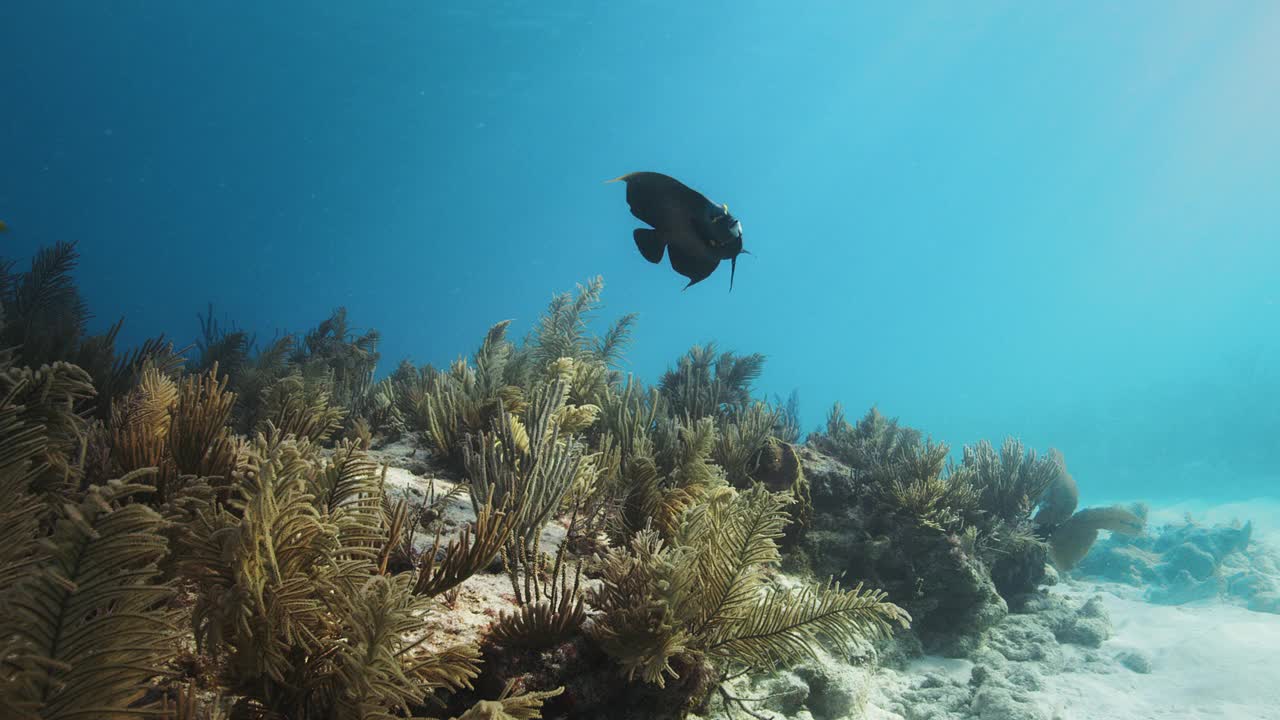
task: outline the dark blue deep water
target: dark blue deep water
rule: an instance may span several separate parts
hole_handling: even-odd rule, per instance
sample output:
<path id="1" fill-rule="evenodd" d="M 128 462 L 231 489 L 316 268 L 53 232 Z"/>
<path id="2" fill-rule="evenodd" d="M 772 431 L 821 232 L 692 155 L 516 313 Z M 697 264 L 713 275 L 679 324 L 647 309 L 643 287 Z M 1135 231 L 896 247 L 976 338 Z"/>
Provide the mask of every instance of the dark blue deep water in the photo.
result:
<path id="1" fill-rule="evenodd" d="M 640 313 L 628 368 L 650 382 L 695 342 L 769 356 L 757 392 L 771 397 L 797 391 L 806 429 L 816 429 L 835 400 L 857 416 L 871 405 L 954 446 L 1015 434 L 1036 449 L 1061 448 L 1088 502 L 1118 499 L 1233 501 L 1276 495 L 1280 472 L 1280 195 L 1280 7 L 1271 2 L 984 3 L 708 2 L 53 2 L 8 3 L 0 13 L 0 221 L 0 255 L 24 265 L 37 248 L 62 239 L 79 243 L 78 280 L 101 330 L 123 315 L 125 344 L 163 332 L 182 346 L 195 340 L 208 302 L 220 320 L 270 337 L 277 329 L 306 330 L 343 305 L 356 325 L 381 330 L 382 373 L 404 358 L 440 365 L 472 351 L 491 322 L 511 317 L 520 336 L 555 293 L 603 275 L 606 314 Z M 727 267 L 683 293 L 684 279 L 639 257 L 622 187 L 602 182 L 635 169 L 668 172 L 727 205 L 743 223 L 747 249 L 730 294 Z"/>

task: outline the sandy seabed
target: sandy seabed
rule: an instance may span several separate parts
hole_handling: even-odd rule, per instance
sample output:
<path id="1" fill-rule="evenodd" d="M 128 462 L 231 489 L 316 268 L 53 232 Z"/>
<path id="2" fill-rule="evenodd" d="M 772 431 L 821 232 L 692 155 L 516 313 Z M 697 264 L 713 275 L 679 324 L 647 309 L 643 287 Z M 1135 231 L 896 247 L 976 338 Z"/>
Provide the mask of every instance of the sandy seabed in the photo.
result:
<path id="1" fill-rule="evenodd" d="M 913 700 L 912 690 L 948 681 L 958 689 L 969 684 L 975 669 L 975 661 L 927 656 L 909 661 L 899 669 L 881 668 L 861 676 L 858 707 L 838 720 L 1016 720 L 1029 716 L 1051 720 L 1280 720 L 1280 615 L 1251 611 L 1225 600 L 1209 600 L 1179 605 L 1158 605 L 1142 600 L 1142 587 L 1067 577 L 1048 590 L 1076 607 L 1099 597 L 1109 617 L 1110 634 L 1097 649 L 1062 643 L 1053 661 L 1025 663 L 1038 678 L 1036 688 L 1020 694 L 1028 715 L 1004 716 L 999 711 Z M 460 587 L 461 602 L 450 604 L 431 639 L 432 646 L 475 641 L 500 612 L 514 607 L 506 576 L 481 573 Z M 1212 506 L 1188 503 L 1151 509 L 1148 527 L 1181 521 L 1188 517 L 1207 524 L 1252 520 L 1255 540 L 1280 549 L 1280 501 L 1263 500 Z M 390 468 L 388 480 L 393 487 L 413 487 L 419 492 L 447 493 L 453 482 L 422 477 L 401 468 Z M 455 498 L 444 512 L 449 535 L 472 517 L 466 496 Z M 545 547 L 555 547 L 563 537 L 563 528 L 553 523 L 544 538 Z M 1136 671 L 1115 659 L 1126 655 L 1143 658 L 1143 671 Z M 761 713 L 770 718 L 790 717 L 775 710 Z M 793 717 L 808 720 L 814 716 L 803 710 Z"/>
<path id="2" fill-rule="evenodd" d="M 1280 615 L 1252 611 L 1219 598 L 1173 606 L 1144 602 L 1140 587 L 1068 578 L 1048 591 L 1070 598 L 1076 605 L 1100 596 L 1110 618 L 1112 634 L 1094 651 L 1063 643 L 1064 669 L 1044 673 L 1041 689 L 1028 693 L 1041 714 L 1055 720 L 1280 720 Z M 1255 540 L 1280 549 L 1280 501 L 1260 500 L 1222 505 L 1187 503 L 1151 509 L 1149 527 L 1190 518 L 1206 524 L 1253 521 Z M 910 662 L 903 671 L 881 670 L 865 716 L 877 720 L 901 719 L 905 715 L 879 706 L 903 689 L 918 685 L 924 677 L 943 675 L 965 682 L 974 668 L 971 661 L 928 657 Z M 1149 672 L 1135 672 L 1123 667 L 1101 672 L 1087 661 L 1090 653 L 1113 657 L 1128 653 L 1149 659 Z M 921 707 L 922 717 L 931 714 Z"/>
<path id="3" fill-rule="evenodd" d="M 1135 650 L 1151 659 L 1151 673 L 1118 672 L 1111 674 L 1068 672 L 1046 677 L 1046 689 L 1040 693 L 1044 707 L 1063 719 L 1132 720 L 1136 719 L 1185 720 L 1211 718 L 1238 720 L 1280 719 L 1280 616 L 1252 611 L 1218 601 L 1178 606 L 1156 605 L 1122 595 L 1129 587 L 1089 586 L 1089 592 L 1101 591 L 1112 621 L 1114 635 L 1103 644 L 1102 651 Z"/>

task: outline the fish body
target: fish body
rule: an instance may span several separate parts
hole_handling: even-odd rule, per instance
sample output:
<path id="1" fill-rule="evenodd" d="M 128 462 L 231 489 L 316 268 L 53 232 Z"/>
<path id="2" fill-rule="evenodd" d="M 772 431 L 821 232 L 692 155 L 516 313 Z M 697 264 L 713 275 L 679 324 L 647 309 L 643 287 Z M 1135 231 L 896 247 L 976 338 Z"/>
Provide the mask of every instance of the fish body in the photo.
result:
<path id="1" fill-rule="evenodd" d="M 727 205 L 718 205 L 674 178 L 660 173 L 646 171 L 630 173 L 610 181 L 627 183 L 626 198 L 633 215 L 653 227 L 634 229 L 633 236 L 636 246 L 644 258 L 657 265 L 666 255 L 673 270 L 689 279 L 686 289 L 710 276 L 722 260 L 731 260 L 731 290 L 736 272 L 736 257 L 743 252 L 742 225 L 728 210 Z"/>

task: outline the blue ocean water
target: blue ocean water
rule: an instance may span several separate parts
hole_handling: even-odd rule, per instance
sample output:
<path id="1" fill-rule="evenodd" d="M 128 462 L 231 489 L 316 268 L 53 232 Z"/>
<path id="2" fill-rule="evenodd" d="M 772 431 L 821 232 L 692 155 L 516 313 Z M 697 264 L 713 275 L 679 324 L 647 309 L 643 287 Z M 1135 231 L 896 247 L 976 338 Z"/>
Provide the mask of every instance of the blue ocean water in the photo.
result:
<path id="1" fill-rule="evenodd" d="M 1015 434 L 1036 449 L 1060 448 L 1087 502 L 1117 499 L 1234 501 L 1275 494 L 1280 475 L 1280 203 L 1279 6 L 1265 2 L 1006 3 L 521 2 L 225 3 L 58 1 L 9 5 L 0 16 L 0 221 L 0 255 L 20 261 L 54 240 L 77 241 L 82 260 L 76 275 L 101 330 L 123 315 L 125 344 L 163 332 L 181 345 L 195 341 L 208 302 L 219 318 L 268 338 L 278 330 L 306 330 L 343 305 L 356 325 L 381 330 L 384 373 L 403 358 L 440 365 L 473 350 L 490 323 L 510 317 L 521 335 L 552 296 L 599 274 L 605 280 L 606 315 L 640 314 L 628 368 L 650 382 L 695 342 L 769 357 L 757 391 L 767 397 L 798 391 L 805 430 L 818 428 L 835 400 L 856 416 L 872 405 L 954 446 Z M 686 292 L 683 278 L 638 256 L 622 188 L 602 181 L 639 169 L 670 173 L 728 206 L 744 225 L 746 247 L 731 294 L 726 267 Z"/>

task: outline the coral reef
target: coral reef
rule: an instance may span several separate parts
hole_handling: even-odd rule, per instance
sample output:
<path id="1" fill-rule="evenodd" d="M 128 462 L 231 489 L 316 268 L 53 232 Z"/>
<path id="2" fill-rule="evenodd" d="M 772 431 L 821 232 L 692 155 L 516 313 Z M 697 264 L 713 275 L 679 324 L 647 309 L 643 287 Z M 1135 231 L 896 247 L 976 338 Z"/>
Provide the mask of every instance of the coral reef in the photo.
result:
<path id="1" fill-rule="evenodd" d="M 930 650 L 963 654 L 977 637 L 1008 613 L 1008 603 L 993 582 L 989 559 L 998 543 L 1009 544 L 1004 536 L 993 533 L 994 522 L 982 515 L 981 498 L 971 470 L 945 467 L 946 447 L 922 441 L 918 433 L 900 427 L 873 410 L 855 426 L 835 422 L 841 415 L 835 410 L 826 434 L 812 439 L 799 452 L 816 509 L 811 527 L 801 544 L 815 572 L 823 575 L 849 573 L 887 591 L 891 599 L 911 613 L 915 630 Z M 853 467 L 819 450 L 824 447 L 858 464 Z"/>
<path id="2" fill-rule="evenodd" d="M 163 718 L 532 718 L 851 717 L 878 706 L 911 718 L 1045 718 L 1035 695 L 1070 662 L 1102 672 L 1152 673 L 1152 658 L 1133 648 L 1109 648 L 1113 629 L 1101 598 L 1072 599 L 1045 587 L 1093 577 L 1141 586 L 1150 602 L 1169 604 L 1222 596 L 1256 611 L 1280 612 L 1279 557 L 1252 538 L 1252 526 L 1168 525 L 1148 535 L 1144 506 L 1079 508 L 1079 489 L 1058 450 L 1041 454 L 1012 437 L 953 449 L 873 409 L 851 423 L 837 403 L 822 430 L 800 440 L 796 397 L 765 402 L 752 392 L 766 358 L 695 345 L 651 386 L 619 370 L 636 316 L 624 315 L 592 333 L 604 286 L 599 278 L 554 297 L 524 339 L 512 339 L 510 321 L 493 322 L 472 353 L 441 369 L 404 362 L 377 382 L 379 333 L 354 329 L 342 307 L 308 332 L 279 336 L 261 348 L 249 334 L 203 315 L 191 358 L 158 339 L 116 358 L 114 335 L 86 336 L 89 316 L 71 281 L 75 248 L 60 244 L 38 256 L 29 272 L 0 277 L 0 630 L 0 712 L 18 719 L 151 714 Z M 927 652 L 965 669 L 894 685 L 884 679 Z"/>
<path id="3" fill-rule="evenodd" d="M 1140 587 L 1149 602 L 1174 605 L 1209 599 L 1222 599 L 1243 605 L 1252 610 L 1280 614 L 1280 552 L 1254 538 L 1252 522 L 1207 526 L 1187 519 L 1182 522 L 1164 525 L 1154 534 L 1114 534 L 1094 548 L 1076 567 L 1075 574 L 1082 577 L 1103 579 Z M 1146 509 L 1135 506 L 1132 513 L 1143 518 Z"/>
<path id="4" fill-rule="evenodd" d="M 279 336 L 260 349 L 252 336 L 206 315 L 191 358 L 156 340 L 117 360 L 112 345 L 118 324 L 104 337 L 85 337 L 89 315 L 73 284 L 74 247 L 62 244 L 40 254 L 27 274 L 1 273 L 0 356 L 0 489 L 5 499 L 0 553 L 1 711 L 14 718 L 138 715 L 181 718 L 612 717 L 628 702 L 650 717 L 684 717 L 715 702 L 740 710 L 752 701 L 734 695 L 729 684 L 802 663 L 823 650 L 846 653 L 908 630 L 911 616 L 875 586 L 781 575 L 783 545 L 806 529 L 813 509 L 792 402 L 785 409 L 750 396 L 764 358 L 695 347 L 652 389 L 616 370 L 635 318 L 625 314 L 597 337 L 587 330 L 604 284 L 597 278 L 572 293 L 558 294 L 523 342 L 507 340 L 508 322 L 495 323 L 473 356 L 442 371 L 402 364 L 386 379 L 375 383 L 379 333 L 353 330 L 342 307 L 307 333 Z M 836 709 L 849 701 L 811 665 L 801 668 L 814 703 Z"/>

